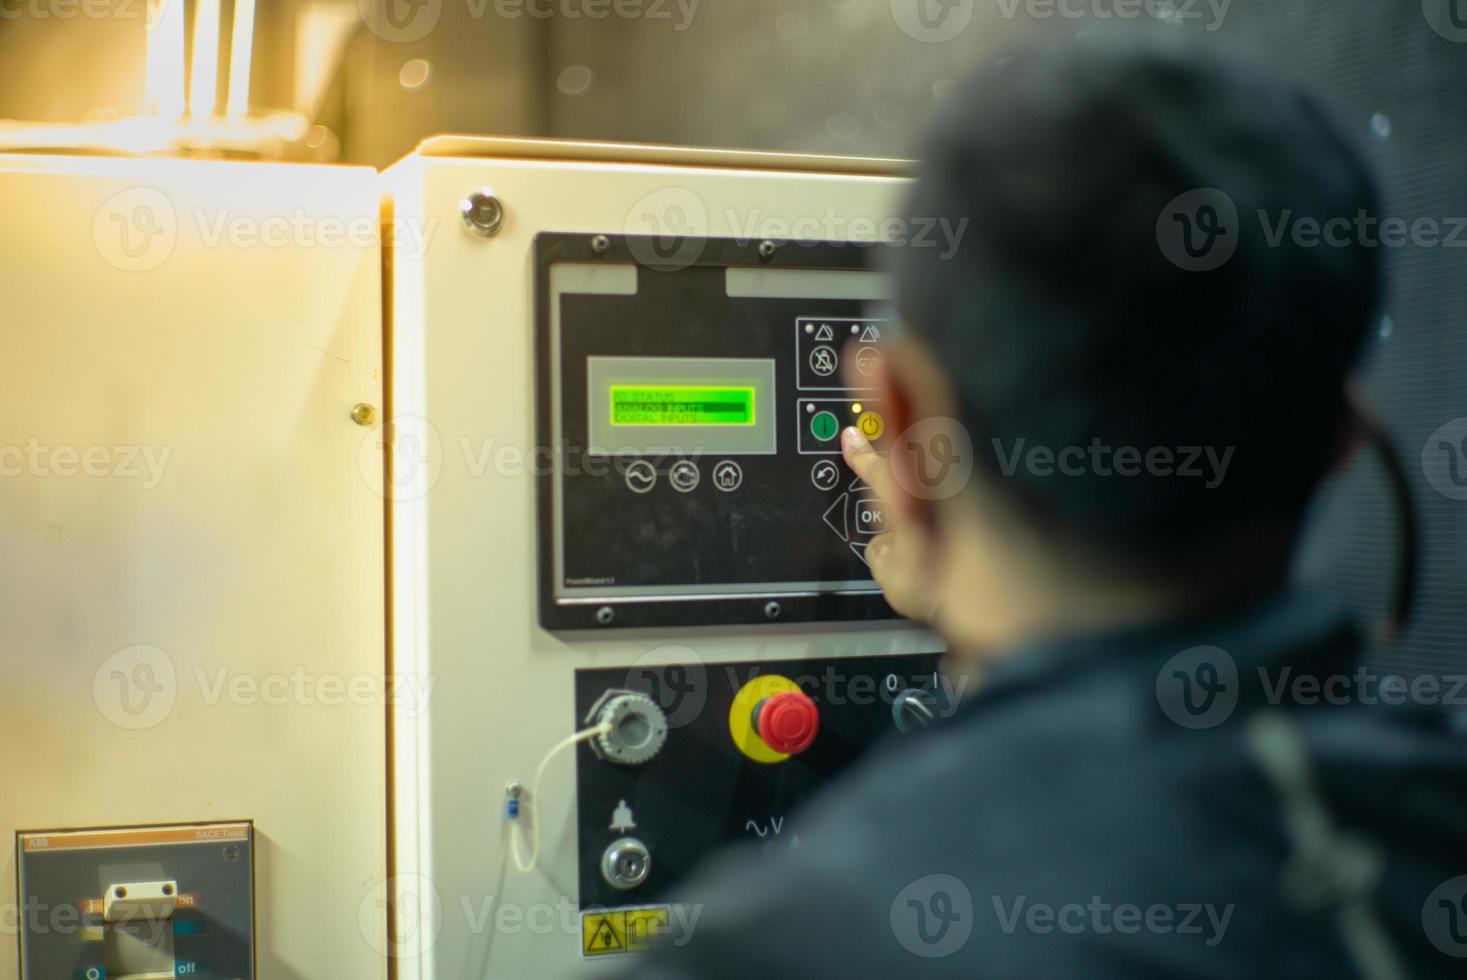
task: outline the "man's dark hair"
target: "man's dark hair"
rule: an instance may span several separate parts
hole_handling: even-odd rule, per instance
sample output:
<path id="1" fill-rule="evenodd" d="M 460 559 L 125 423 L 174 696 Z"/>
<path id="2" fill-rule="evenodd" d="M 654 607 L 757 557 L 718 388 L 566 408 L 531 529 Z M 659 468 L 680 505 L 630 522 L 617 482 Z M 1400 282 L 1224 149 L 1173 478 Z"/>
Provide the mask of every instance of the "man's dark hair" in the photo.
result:
<path id="1" fill-rule="evenodd" d="M 1357 213 L 1376 216 L 1376 193 L 1367 164 L 1314 100 L 1293 86 L 1181 42 L 1105 34 L 996 58 L 951 92 L 925 146 L 909 217 L 969 221 L 956 254 L 910 245 L 897 251 L 898 307 L 905 322 L 951 372 L 982 473 L 1035 519 L 1155 568 L 1187 550 L 1214 548 L 1238 530 L 1292 530 L 1339 447 L 1344 380 L 1361 353 L 1382 287 L 1376 248 L 1361 244 L 1354 231 Z M 1234 449 L 1225 478 L 1211 489 L 1205 477 L 1100 475 L 1039 475 L 1024 465 L 1003 473 L 1015 447 L 1090 448 L 1096 439 L 1104 447 Z M 1297 221 L 1347 219 L 1351 244 L 1300 245 L 1291 237 Z M 1283 241 L 1269 241 L 1286 221 Z"/>

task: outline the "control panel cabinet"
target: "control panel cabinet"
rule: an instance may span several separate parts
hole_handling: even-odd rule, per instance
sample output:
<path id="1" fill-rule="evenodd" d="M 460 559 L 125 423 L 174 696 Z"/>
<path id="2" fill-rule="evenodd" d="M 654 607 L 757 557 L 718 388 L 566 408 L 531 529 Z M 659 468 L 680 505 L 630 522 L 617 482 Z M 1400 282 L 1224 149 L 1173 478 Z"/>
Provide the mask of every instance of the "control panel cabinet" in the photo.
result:
<path id="1" fill-rule="evenodd" d="M 793 846 L 800 808 L 883 738 L 900 738 L 896 707 L 926 712 L 940 645 L 930 634 L 894 616 L 873 581 L 863 553 L 886 515 L 840 458 L 839 431 L 857 425 L 882 447 L 895 438 L 872 379 L 892 340 L 879 238 L 906 188 L 902 163 L 666 147 L 449 137 L 433 139 L 386 172 L 389 258 L 389 461 L 392 663 L 403 684 L 433 696 L 393 707 L 393 958 L 399 980 L 596 976 L 680 926 L 674 895 L 704 861 L 734 845 Z M 819 228 L 818 240 L 789 240 L 789 228 Z"/>
<path id="2" fill-rule="evenodd" d="M 0 154 L 0 679 L 0 980 L 123 980 L 146 977 L 387 978 L 387 791 L 385 703 L 405 690 L 386 675 L 385 538 L 382 437 L 368 424 L 384 406 L 379 174 L 363 167 L 116 156 Z"/>

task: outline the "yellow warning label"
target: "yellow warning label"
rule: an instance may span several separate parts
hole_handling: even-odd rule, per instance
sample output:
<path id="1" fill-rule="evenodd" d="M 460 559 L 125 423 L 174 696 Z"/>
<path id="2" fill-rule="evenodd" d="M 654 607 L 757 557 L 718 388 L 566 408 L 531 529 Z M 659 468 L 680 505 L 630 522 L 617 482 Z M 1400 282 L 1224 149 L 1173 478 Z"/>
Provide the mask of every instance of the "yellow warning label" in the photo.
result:
<path id="1" fill-rule="evenodd" d="M 583 956 L 595 956 L 640 951 L 669 930 L 669 907 L 665 907 L 582 913 L 582 936 Z"/>
<path id="2" fill-rule="evenodd" d="M 624 913 L 616 912 L 583 915 L 582 929 L 583 935 L 583 954 L 589 956 L 626 952 Z"/>
<path id="3" fill-rule="evenodd" d="M 669 930 L 669 909 L 659 908 L 632 910 L 625 912 L 625 936 L 629 952 L 644 948 Z"/>

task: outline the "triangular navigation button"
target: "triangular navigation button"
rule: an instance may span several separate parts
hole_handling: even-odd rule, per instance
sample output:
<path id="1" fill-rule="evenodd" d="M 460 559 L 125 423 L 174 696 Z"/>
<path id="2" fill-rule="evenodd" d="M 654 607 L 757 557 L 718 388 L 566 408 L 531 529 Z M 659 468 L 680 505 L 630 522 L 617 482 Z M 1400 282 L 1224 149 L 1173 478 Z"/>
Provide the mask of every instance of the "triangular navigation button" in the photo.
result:
<path id="1" fill-rule="evenodd" d="M 850 548 L 861 561 L 869 567 L 869 562 L 867 558 L 866 552 L 870 542 L 850 542 Z"/>
<path id="2" fill-rule="evenodd" d="M 825 523 L 840 536 L 843 541 L 849 541 L 847 506 L 849 497 L 848 493 L 842 493 L 838 499 L 827 509 L 823 516 Z M 833 516 L 839 514 L 839 525 Z"/>

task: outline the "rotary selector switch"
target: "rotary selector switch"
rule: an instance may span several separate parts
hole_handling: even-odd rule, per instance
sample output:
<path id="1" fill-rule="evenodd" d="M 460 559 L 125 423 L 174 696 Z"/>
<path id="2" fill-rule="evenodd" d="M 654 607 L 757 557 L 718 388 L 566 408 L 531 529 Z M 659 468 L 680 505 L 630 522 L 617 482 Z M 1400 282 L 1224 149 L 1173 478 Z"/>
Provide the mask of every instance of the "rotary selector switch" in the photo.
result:
<path id="1" fill-rule="evenodd" d="M 591 747 L 600 758 L 617 764 L 631 766 L 642 765 L 656 756 L 666 742 L 668 728 L 666 715 L 660 706 L 645 694 L 622 690 L 610 690 L 601 696 L 591 710 L 587 718 L 587 723 L 607 729 L 590 741 Z"/>
<path id="2" fill-rule="evenodd" d="M 938 697 L 933 691 L 922 688 L 908 688 L 898 694 L 892 702 L 892 713 L 895 726 L 901 734 L 913 734 L 928 727 L 937 720 L 940 705 Z"/>

